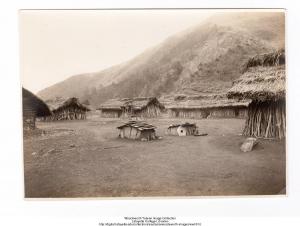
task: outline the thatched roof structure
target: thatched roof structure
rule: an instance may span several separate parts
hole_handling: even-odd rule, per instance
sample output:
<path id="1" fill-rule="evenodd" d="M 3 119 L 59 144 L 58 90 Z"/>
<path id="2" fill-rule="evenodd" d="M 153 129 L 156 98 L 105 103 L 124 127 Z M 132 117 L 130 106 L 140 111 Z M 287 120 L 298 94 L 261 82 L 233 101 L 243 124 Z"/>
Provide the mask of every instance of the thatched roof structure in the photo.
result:
<path id="1" fill-rule="evenodd" d="M 53 100 L 48 100 L 46 101 L 48 105 L 49 105 L 52 112 L 56 112 L 69 107 L 75 107 L 80 109 L 84 111 L 90 111 L 90 109 L 83 104 L 80 103 L 78 98 L 73 97 L 71 98 L 66 99 L 58 97 L 59 98 L 57 98 Z"/>
<path id="2" fill-rule="evenodd" d="M 201 95 L 199 96 L 193 96 L 187 97 L 179 101 L 170 101 L 169 103 L 165 102 L 167 110 L 168 109 L 204 109 L 215 108 L 236 107 L 246 107 L 250 104 L 250 100 L 243 100 L 241 101 L 231 100 L 223 96 L 217 95 Z"/>
<path id="3" fill-rule="evenodd" d="M 163 109 L 164 107 L 165 106 L 161 104 L 156 97 L 137 97 L 139 98 L 134 98 L 127 101 L 125 103 L 124 107 L 128 107 L 128 106 L 132 107 L 133 110 L 141 110 L 145 108 L 149 105 L 151 104 L 155 104 L 159 106 L 159 107 Z"/>
<path id="4" fill-rule="evenodd" d="M 122 125 L 117 127 L 117 129 L 121 129 L 128 126 L 128 127 L 132 127 L 137 129 L 141 131 L 146 130 L 154 130 L 156 127 L 150 124 L 144 123 L 146 122 L 138 121 L 130 121 L 126 123 L 125 123 Z"/>
<path id="5" fill-rule="evenodd" d="M 23 115 L 27 113 L 26 112 L 30 111 L 34 113 L 36 117 L 42 117 L 46 116 L 51 115 L 51 113 L 49 107 L 40 99 L 32 93 L 26 89 L 24 88 L 22 88 L 22 92 L 23 110 Z"/>
<path id="6" fill-rule="evenodd" d="M 71 98 L 70 98 L 63 102 L 63 104 L 59 106 L 59 107 L 55 109 L 55 111 L 59 111 L 63 109 L 71 107 L 75 107 L 80 109 L 84 111 L 90 111 L 90 109 L 84 105 L 80 103 L 78 98 L 73 97 Z"/>
<path id="7" fill-rule="evenodd" d="M 251 67 L 264 66 L 264 67 L 273 66 L 284 65 L 285 63 L 285 51 L 284 49 L 280 49 L 280 50 L 269 53 L 268 53 L 257 55 L 249 59 L 245 66 L 244 70 L 246 70 Z"/>
<path id="8" fill-rule="evenodd" d="M 246 99 L 244 98 L 260 101 L 275 100 L 273 101 L 284 99 L 285 97 L 285 64 L 284 66 L 285 61 L 284 56 L 285 58 L 284 50 L 280 50 L 273 53 L 260 55 L 254 57 L 249 60 L 247 64 L 246 71 L 240 78 L 235 81 L 232 88 L 228 91 L 227 96 L 230 98 Z"/>
<path id="9" fill-rule="evenodd" d="M 111 99 L 109 100 L 108 100 L 99 106 L 100 107 L 96 109 L 98 110 L 121 110 L 121 107 L 124 106 L 124 105 L 128 99 Z"/>
<path id="10" fill-rule="evenodd" d="M 107 109 L 114 110 L 120 110 L 123 108 L 131 107 L 134 110 L 141 110 L 147 107 L 147 105 L 154 103 L 158 105 L 160 108 L 164 108 L 164 106 L 160 103 L 156 97 L 138 97 L 136 98 L 130 98 L 116 99 L 112 99 L 105 102 L 101 105 L 100 106 L 97 110 L 103 110 Z"/>

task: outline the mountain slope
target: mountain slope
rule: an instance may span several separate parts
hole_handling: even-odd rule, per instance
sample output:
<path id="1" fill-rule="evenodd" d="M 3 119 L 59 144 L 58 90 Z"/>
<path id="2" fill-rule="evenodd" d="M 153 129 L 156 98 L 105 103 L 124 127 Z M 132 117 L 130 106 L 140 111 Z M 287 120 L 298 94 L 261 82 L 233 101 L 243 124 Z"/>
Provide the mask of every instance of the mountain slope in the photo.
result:
<path id="1" fill-rule="evenodd" d="M 82 99 L 89 99 L 92 105 L 96 106 L 107 99 L 118 97 L 149 96 L 158 96 L 175 93 L 195 94 L 208 93 L 221 93 L 231 86 L 232 80 L 240 76 L 242 68 L 247 59 L 251 56 L 284 46 L 284 13 L 228 13 L 226 14 L 218 14 L 197 26 L 182 32 L 169 38 L 157 46 L 146 51 L 128 62 L 107 69 L 101 72 L 74 76 L 64 81 L 39 92 L 39 96 L 44 99 L 50 99 L 56 96 L 76 96 Z"/>

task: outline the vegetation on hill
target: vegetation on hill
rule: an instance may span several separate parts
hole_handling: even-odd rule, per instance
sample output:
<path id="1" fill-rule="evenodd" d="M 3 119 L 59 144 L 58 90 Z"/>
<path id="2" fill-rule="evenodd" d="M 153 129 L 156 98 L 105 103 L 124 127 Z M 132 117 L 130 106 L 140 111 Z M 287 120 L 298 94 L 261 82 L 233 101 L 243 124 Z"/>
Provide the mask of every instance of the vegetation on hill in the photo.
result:
<path id="1" fill-rule="evenodd" d="M 38 95 L 44 99 L 54 98 L 56 96 L 68 97 L 75 96 L 83 100 L 89 100 L 92 106 L 96 106 L 108 99 L 124 97 L 154 96 L 173 95 L 180 93 L 190 95 L 209 93 L 221 93 L 232 86 L 232 81 L 240 76 L 244 65 L 251 56 L 271 51 L 284 46 L 284 13 L 228 13 L 223 15 L 218 14 L 197 26 L 184 31 L 169 38 L 160 44 L 146 51 L 128 62 L 112 67 L 100 72 L 74 76 L 62 82 L 41 91 Z"/>

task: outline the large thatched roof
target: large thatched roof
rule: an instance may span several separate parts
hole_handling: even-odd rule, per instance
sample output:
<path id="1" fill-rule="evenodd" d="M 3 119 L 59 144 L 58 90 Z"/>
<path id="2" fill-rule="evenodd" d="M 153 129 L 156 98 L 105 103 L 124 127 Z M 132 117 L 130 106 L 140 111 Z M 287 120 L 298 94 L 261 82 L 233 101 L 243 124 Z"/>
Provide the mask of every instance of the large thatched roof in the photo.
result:
<path id="1" fill-rule="evenodd" d="M 285 69 L 284 50 L 273 53 L 256 56 L 249 60 L 246 72 L 238 79 L 234 83 L 233 87 L 228 91 L 227 96 L 230 98 L 237 98 L 242 99 L 246 98 L 259 101 L 274 100 L 279 100 L 285 98 Z"/>
<path id="2" fill-rule="evenodd" d="M 27 112 L 29 111 L 34 113 L 36 117 L 42 117 L 46 116 L 51 115 L 50 109 L 48 107 L 44 102 L 32 93 L 24 88 L 22 88 L 22 93 L 23 111 L 23 116 Z"/>
<path id="3" fill-rule="evenodd" d="M 79 99 L 74 97 L 66 99 L 62 98 L 56 98 L 52 100 L 48 100 L 45 102 L 49 105 L 52 112 L 60 111 L 61 110 L 70 107 L 74 107 L 82 109 L 84 111 L 90 111 L 90 109 L 84 105 L 80 103 Z"/>
<path id="4" fill-rule="evenodd" d="M 128 99 L 112 99 L 108 100 L 99 106 L 100 107 L 96 109 L 99 110 L 106 110 L 104 109 L 111 110 L 121 110 L 121 107 L 124 106 L 124 105 Z"/>
<path id="5" fill-rule="evenodd" d="M 191 96 L 183 98 L 179 100 L 177 100 L 163 101 L 167 109 L 202 109 L 215 108 L 236 107 L 246 107 L 250 104 L 250 100 L 244 100 L 240 101 L 232 100 L 228 99 L 226 96 L 220 95 L 199 95 L 197 96 Z"/>
<path id="6" fill-rule="evenodd" d="M 132 107 L 132 109 L 136 110 L 140 110 L 145 108 L 149 105 L 151 104 L 155 104 L 161 108 L 164 108 L 164 106 L 160 103 L 156 97 L 137 97 L 139 98 L 134 98 L 129 100 L 125 103 L 125 107 L 128 106 Z"/>
<path id="7" fill-rule="evenodd" d="M 148 105 L 153 103 L 158 105 L 160 108 L 164 108 L 164 106 L 160 103 L 156 97 L 138 97 L 136 98 L 130 98 L 116 99 L 112 99 L 105 102 L 101 105 L 100 106 L 98 109 L 99 110 L 107 109 L 108 110 L 120 110 L 123 108 L 130 107 L 134 110 L 140 110 L 148 106 Z"/>
<path id="8" fill-rule="evenodd" d="M 84 111 L 90 111 L 90 109 L 84 105 L 80 103 L 78 98 L 73 97 L 68 99 L 63 103 L 63 104 L 56 109 L 54 110 L 57 111 L 67 108 L 71 107 L 75 107 L 80 109 Z"/>

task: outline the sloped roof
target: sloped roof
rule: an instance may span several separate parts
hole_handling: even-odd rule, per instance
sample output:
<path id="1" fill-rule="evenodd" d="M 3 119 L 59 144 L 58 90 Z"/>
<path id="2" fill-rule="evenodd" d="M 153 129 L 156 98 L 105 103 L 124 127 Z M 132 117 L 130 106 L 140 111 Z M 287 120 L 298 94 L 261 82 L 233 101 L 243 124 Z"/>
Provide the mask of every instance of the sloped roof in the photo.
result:
<path id="1" fill-rule="evenodd" d="M 112 99 L 108 100 L 99 106 L 100 107 L 96 109 L 99 110 L 106 109 L 117 110 L 121 110 L 121 107 L 124 106 L 125 102 L 129 100 L 127 99 Z"/>
<path id="2" fill-rule="evenodd" d="M 226 96 L 218 95 L 201 95 L 197 96 L 190 96 L 176 101 L 174 100 L 168 102 L 164 102 L 167 109 L 203 109 L 214 108 L 235 107 L 246 107 L 250 104 L 251 100 L 244 100 L 240 101 L 228 99 Z"/>
<path id="3" fill-rule="evenodd" d="M 156 97 L 139 97 L 137 98 L 133 98 L 125 102 L 125 107 L 128 106 L 132 107 L 135 110 L 140 110 L 147 107 L 148 105 L 153 103 L 158 105 L 160 108 L 164 108 L 164 106 L 160 103 Z"/>
<path id="4" fill-rule="evenodd" d="M 86 106 L 85 105 L 80 103 L 78 98 L 72 97 L 67 99 L 61 98 L 57 98 L 53 100 L 48 100 L 46 101 L 50 107 L 52 112 L 58 111 L 65 108 L 72 106 L 76 106 L 76 107 L 81 109 L 85 111 L 90 111 L 90 109 Z"/>
<path id="5" fill-rule="evenodd" d="M 191 123 L 185 122 L 187 123 L 179 124 L 172 124 L 167 128 L 181 127 L 179 126 L 184 127 L 196 127 L 196 124 L 195 123 Z"/>
<path id="6" fill-rule="evenodd" d="M 22 93 L 23 111 L 23 116 L 26 110 L 27 111 L 29 110 L 34 112 L 37 117 L 42 117 L 46 116 L 51 115 L 50 109 L 49 108 L 42 100 L 26 89 L 24 88 L 22 88 Z"/>
<path id="7" fill-rule="evenodd" d="M 131 98 L 115 99 L 111 99 L 105 102 L 97 108 L 98 110 L 107 109 L 116 110 L 120 110 L 123 108 L 130 107 L 135 110 L 140 110 L 146 107 L 150 104 L 153 103 L 157 104 L 160 108 L 164 108 L 164 106 L 160 103 L 156 97 L 138 97 L 136 98 Z"/>
<path id="8" fill-rule="evenodd" d="M 284 99 L 286 87 L 285 86 L 286 79 L 285 72 L 285 60 L 284 49 L 271 54 L 260 55 L 250 59 L 248 63 L 248 67 L 245 73 L 238 79 L 234 83 L 233 87 L 228 91 L 227 96 L 230 98 L 237 98 L 242 99 L 246 98 L 259 101 Z"/>
<path id="9" fill-rule="evenodd" d="M 146 130 L 154 130 L 156 127 L 150 124 L 144 123 L 146 122 L 138 121 L 130 121 L 122 125 L 117 127 L 119 129 L 121 129 L 125 127 L 132 127 L 137 129 L 141 131 Z"/>

